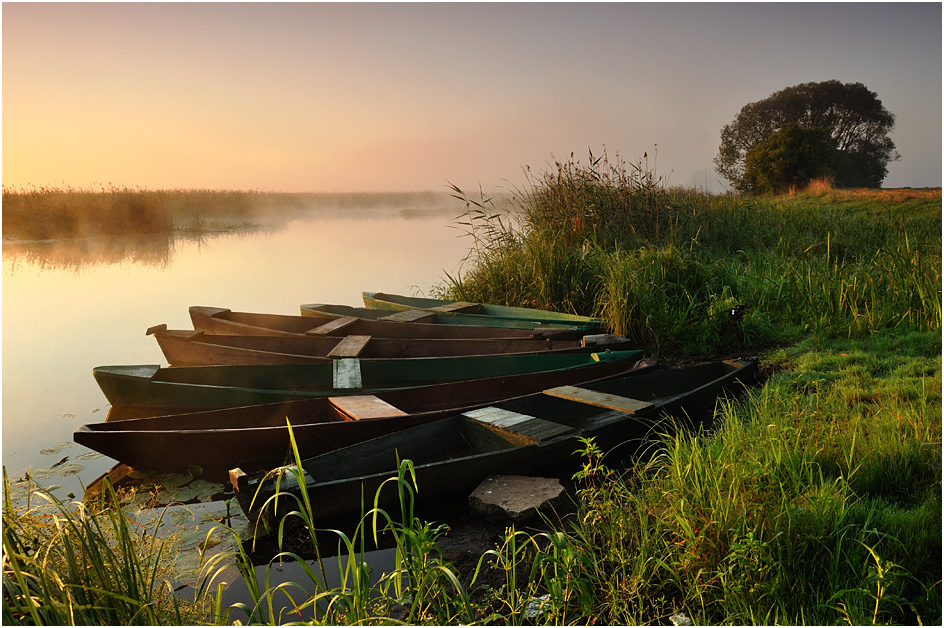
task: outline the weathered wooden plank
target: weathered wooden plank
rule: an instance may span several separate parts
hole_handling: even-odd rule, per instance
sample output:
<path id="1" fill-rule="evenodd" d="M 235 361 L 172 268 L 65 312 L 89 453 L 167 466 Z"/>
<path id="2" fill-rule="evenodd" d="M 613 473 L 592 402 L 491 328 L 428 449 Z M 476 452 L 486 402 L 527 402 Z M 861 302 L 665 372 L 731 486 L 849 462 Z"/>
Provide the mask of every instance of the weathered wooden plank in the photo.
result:
<path id="1" fill-rule="evenodd" d="M 428 311 L 412 309 L 414 310 L 409 310 L 401 311 L 385 316 L 381 317 L 377 320 L 400 322 L 430 322 L 434 320 L 437 314 Z"/>
<path id="2" fill-rule="evenodd" d="M 565 425 L 537 418 L 522 424 L 515 429 L 516 432 L 534 439 L 538 441 L 546 440 L 553 437 L 571 432 L 574 429 Z"/>
<path id="3" fill-rule="evenodd" d="M 327 335 L 345 328 L 355 323 L 360 319 L 356 317 L 347 317 L 345 316 L 332 319 L 328 322 L 305 332 L 306 334 L 317 335 Z"/>
<path id="4" fill-rule="evenodd" d="M 342 358 L 333 360 L 333 385 L 334 389 L 359 389 L 363 388 L 359 359 L 355 358 Z"/>
<path id="5" fill-rule="evenodd" d="M 462 414 L 468 417 L 484 423 L 504 428 L 510 428 L 515 425 L 535 418 L 531 416 L 492 406 L 466 412 Z"/>
<path id="6" fill-rule="evenodd" d="M 584 335 L 581 340 L 581 346 L 585 348 L 590 347 L 611 345 L 627 341 L 626 339 L 620 336 L 612 334 L 593 334 L 591 335 Z"/>
<path id="7" fill-rule="evenodd" d="M 496 407 L 487 407 L 463 413 L 464 416 L 489 425 L 517 433 L 537 441 L 543 440 L 572 431 L 572 427 Z"/>
<path id="8" fill-rule="evenodd" d="M 407 413 L 373 395 L 351 395 L 353 396 L 329 397 L 329 402 L 354 420 L 382 418 L 407 415 Z"/>
<path id="9" fill-rule="evenodd" d="M 652 406 L 651 403 L 627 397 L 571 386 L 562 386 L 545 390 L 544 394 L 556 397 L 631 414 Z"/>
<path id="10" fill-rule="evenodd" d="M 461 312 L 474 312 L 480 308 L 480 304 L 468 302 L 460 302 L 459 301 L 448 304 L 431 308 L 430 311 L 447 313 L 452 312 L 456 313 Z"/>
<path id="11" fill-rule="evenodd" d="M 345 337 L 332 349 L 327 353 L 327 357 L 357 357 L 366 346 L 372 337 L 368 335 L 350 335 Z"/>

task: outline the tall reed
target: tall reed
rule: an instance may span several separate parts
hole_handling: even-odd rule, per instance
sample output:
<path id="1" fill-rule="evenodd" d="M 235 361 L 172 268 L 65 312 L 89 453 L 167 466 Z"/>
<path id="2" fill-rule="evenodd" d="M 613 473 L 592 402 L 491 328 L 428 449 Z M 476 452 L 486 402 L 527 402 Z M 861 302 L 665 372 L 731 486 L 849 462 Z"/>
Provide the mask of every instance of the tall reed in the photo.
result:
<path id="1" fill-rule="evenodd" d="M 667 188 L 641 162 L 628 167 L 619 160 L 611 166 L 604 154 L 585 165 L 574 159 L 532 179 L 532 188 L 518 194 L 515 218 L 496 220 L 494 213 L 482 210 L 464 226 L 473 239 L 469 267 L 440 286 L 440 294 L 459 298 L 565 310 L 602 316 L 611 330 L 637 341 L 656 355 L 686 354 L 715 355 L 795 341 L 812 330 L 853 337 L 884 331 L 941 329 L 941 191 L 895 196 L 878 193 L 872 197 L 809 193 L 792 197 L 709 197 L 698 192 Z M 456 196 L 472 203 L 456 187 Z"/>
<path id="2" fill-rule="evenodd" d="M 234 535 L 236 552 L 218 554 L 205 563 L 198 595 L 209 595 L 217 579 L 229 563 L 236 563 L 252 599 L 252 606 L 240 603 L 230 610 L 223 608 L 218 594 L 214 613 L 218 622 L 229 622 L 232 609 L 242 612 L 239 620 L 254 624 L 281 624 L 287 621 L 310 621 L 324 625 L 374 623 L 389 617 L 395 609 L 403 609 L 405 624 L 470 623 L 475 617 L 467 594 L 450 564 L 442 560 L 435 541 L 446 531 L 445 526 L 433 526 L 416 518 L 413 509 L 416 488 L 410 460 L 401 461 L 396 475 L 383 483 L 373 498 L 374 507 L 362 513 L 352 535 L 335 529 L 339 548 L 337 563 L 341 583 L 335 588 L 327 588 L 327 567 L 318 543 L 318 534 L 332 531 L 320 529 L 313 516 L 300 454 L 291 435 L 295 466 L 287 468 L 300 490 L 291 492 L 279 490 L 262 505 L 260 523 L 272 516 L 276 523 L 273 531 L 281 551 L 270 560 L 263 573 L 263 582 L 260 587 L 251 559 L 237 533 L 223 526 L 210 530 L 206 538 L 218 533 Z M 376 544 L 382 534 L 391 536 L 396 550 L 395 569 L 372 583 L 371 570 L 364 557 L 369 538 Z M 283 561 L 297 561 L 302 567 L 309 581 L 272 584 L 270 571 Z M 298 528 L 307 536 L 307 546 L 315 557 L 316 571 L 299 553 L 287 548 L 290 531 Z M 377 507 L 381 491 L 395 490 L 399 499 L 399 519 Z"/>
<path id="3" fill-rule="evenodd" d="M 154 624 L 182 625 L 204 618 L 201 606 L 179 602 L 169 581 L 165 544 L 156 534 L 160 518 L 150 532 L 119 509 L 95 510 L 81 503 L 65 504 L 49 493 L 38 489 L 35 494 L 43 503 L 33 505 L 29 500 L 24 508 L 15 507 L 10 499 L 9 482 L 4 468 L 3 544 L 3 624 L 8 625 L 109 625 Z M 107 484 L 111 499 L 115 499 L 114 490 Z"/>

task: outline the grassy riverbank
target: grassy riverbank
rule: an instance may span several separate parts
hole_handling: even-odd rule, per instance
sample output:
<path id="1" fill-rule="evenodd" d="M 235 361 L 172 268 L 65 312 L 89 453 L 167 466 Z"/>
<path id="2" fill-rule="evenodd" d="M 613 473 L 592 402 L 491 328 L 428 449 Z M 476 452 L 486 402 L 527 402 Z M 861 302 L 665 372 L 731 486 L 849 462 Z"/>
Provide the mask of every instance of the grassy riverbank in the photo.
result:
<path id="1" fill-rule="evenodd" d="M 710 197 L 689 191 L 665 189 L 640 164 L 608 163 L 605 158 L 584 165 L 573 161 L 539 177 L 518 198 L 521 226 L 515 228 L 482 197 L 470 199 L 461 221 L 472 236 L 469 270 L 440 287 L 441 292 L 464 299 L 553 308 L 602 316 L 614 331 L 630 337 L 667 362 L 759 353 L 763 380 L 742 399 L 719 402 L 711 429 L 701 434 L 653 434 L 651 460 L 630 469 L 608 469 L 605 456 L 587 444 L 577 514 L 541 534 L 510 530 L 475 569 L 465 570 L 445 560 L 436 545 L 446 530 L 410 517 L 408 493 L 404 517 L 368 519 L 355 534 L 343 537 L 342 585 L 326 590 L 314 568 L 310 581 L 268 589 L 246 578 L 254 606 L 215 610 L 213 622 L 281 623 L 309 616 L 322 623 L 668 624 L 670 615 L 683 612 L 697 624 L 941 624 L 941 191 L 840 191 L 823 186 L 781 197 Z M 25 601 L 28 592 L 63 616 L 69 596 L 56 597 L 56 586 L 107 588 L 41 557 L 60 555 L 69 535 L 23 531 L 22 514 L 4 507 L 4 621 L 11 624 L 46 617 Z M 359 552 L 371 548 L 377 527 L 396 537 L 397 572 L 372 577 Z M 121 617 L 169 623 L 181 622 L 166 599 L 148 598 Z M 117 605 L 138 595 L 121 592 L 100 604 Z M 248 554 L 238 550 L 232 557 L 249 576 Z M 222 554 L 206 567 L 208 576 L 229 560 Z M 38 550 L 27 540 L 43 538 Z"/>

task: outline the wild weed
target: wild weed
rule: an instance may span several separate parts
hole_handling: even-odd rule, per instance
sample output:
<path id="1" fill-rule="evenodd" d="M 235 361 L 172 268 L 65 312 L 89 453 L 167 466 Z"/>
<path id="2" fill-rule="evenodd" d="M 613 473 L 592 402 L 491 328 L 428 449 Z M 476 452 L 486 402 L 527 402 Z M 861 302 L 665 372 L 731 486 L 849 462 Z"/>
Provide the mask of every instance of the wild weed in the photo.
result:
<path id="1" fill-rule="evenodd" d="M 30 497 L 24 510 L 14 506 L 10 499 L 10 486 L 4 469 L 3 548 L 3 624 L 8 625 L 114 625 L 147 624 L 181 625 L 204 620 L 205 608 L 178 600 L 169 579 L 166 557 L 169 550 L 156 534 L 161 518 L 157 518 L 153 532 L 131 519 L 120 509 L 93 510 L 91 506 L 79 503 L 65 504 L 41 488 L 32 494 L 46 503 L 33 504 Z M 114 501 L 114 489 L 106 482 L 106 491 Z"/>

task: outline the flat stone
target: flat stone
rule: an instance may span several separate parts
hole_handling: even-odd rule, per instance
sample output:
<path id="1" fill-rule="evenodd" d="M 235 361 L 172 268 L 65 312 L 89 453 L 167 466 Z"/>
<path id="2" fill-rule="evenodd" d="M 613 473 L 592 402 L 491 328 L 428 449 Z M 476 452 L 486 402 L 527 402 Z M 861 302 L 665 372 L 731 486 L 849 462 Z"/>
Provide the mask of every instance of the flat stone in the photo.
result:
<path id="1" fill-rule="evenodd" d="M 548 512 L 566 500 L 565 490 L 558 479 L 507 475 L 495 475 L 486 478 L 469 497 L 469 505 L 473 511 L 492 519 L 511 520 L 516 523 L 523 523 L 537 517 L 537 512 Z"/>

